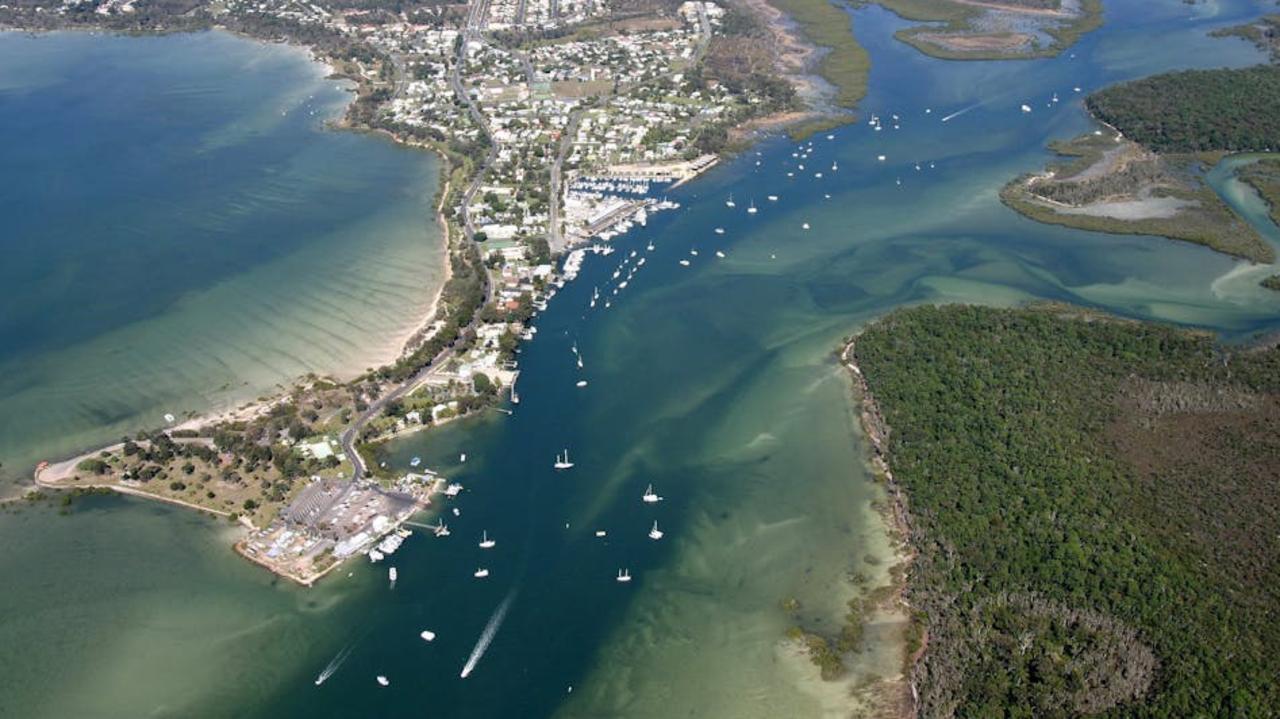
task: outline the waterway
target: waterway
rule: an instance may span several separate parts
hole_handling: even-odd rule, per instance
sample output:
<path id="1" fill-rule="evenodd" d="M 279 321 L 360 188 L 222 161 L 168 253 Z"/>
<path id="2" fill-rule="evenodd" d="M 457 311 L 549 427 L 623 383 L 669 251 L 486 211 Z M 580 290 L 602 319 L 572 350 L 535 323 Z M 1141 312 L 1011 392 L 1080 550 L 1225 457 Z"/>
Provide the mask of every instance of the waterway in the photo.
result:
<path id="1" fill-rule="evenodd" d="M 1254 290 L 1256 269 L 1202 248 L 1155 238 L 1106 236 L 1033 223 L 1002 207 L 996 193 L 1009 178 L 1044 166 L 1047 142 L 1091 129 L 1075 92 L 1172 68 L 1248 65 L 1262 57 L 1243 41 L 1208 39 L 1206 31 L 1261 14 L 1265 3 L 1116 0 L 1107 4 L 1107 25 L 1061 58 L 1033 62 L 953 63 L 931 60 L 890 38 L 905 23 L 876 7 L 852 12 L 854 31 L 871 52 L 874 66 L 864 112 L 900 116 L 900 129 L 875 132 L 863 122 L 814 139 L 807 159 L 784 139 L 772 139 L 673 194 L 683 207 L 616 241 L 614 255 L 589 258 L 579 278 L 556 297 L 521 354 L 520 402 L 511 417 L 496 413 L 397 441 L 388 456 L 397 468 L 416 455 L 468 487 L 445 511 L 451 537 L 415 534 L 392 559 L 400 578 L 391 588 L 384 567 L 357 562 L 313 590 L 291 588 L 240 562 L 216 542 L 222 524 L 125 499 L 81 500 L 64 518 L 48 507 L 0 517 L 0 543 L 20 549 L 0 556 L 0 575 L 10 587 L 0 601 L 0 666 L 21 668 L 0 676 L 0 714 L 39 715 L 160 716 L 718 717 L 845 716 L 861 702 L 848 692 L 900 669 L 898 626 L 880 621 L 843 682 L 823 683 L 783 639 L 794 620 L 780 605 L 794 597 L 804 625 L 834 631 L 858 573 L 882 580 L 892 559 L 849 398 L 850 384 L 833 355 L 841 339 L 883 312 L 912 303 L 958 301 L 1009 304 L 1037 298 L 1077 302 L 1136 317 L 1207 327 L 1234 341 L 1280 326 L 1280 299 Z M 459 676 L 487 628 L 492 638 L 466 678 Z M 622 290 L 611 276 L 625 259 L 624 277 L 642 256 L 647 260 Z M 568 447 L 577 466 L 563 473 L 552 470 L 553 455 Z M 314 678 L 339 655 L 346 658 L 321 687 Z M 639 500 L 649 483 L 666 499 L 653 506 Z M 1256 209 L 1257 197 L 1235 193 L 1237 207 Z M 645 535 L 655 519 L 666 534 L 656 542 Z M 492 550 L 477 547 L 482 530 L 497 542 Z M 1230 179 L 1214 177 L 1215 188 L 1231 196 Z M 626 585 L 613 580 L 623 567 L 635 578 Z M 417 638 L 424 628 L 438 633 L 432 644 Z M 588 307 L 597 286 L 603 302 Z"/>

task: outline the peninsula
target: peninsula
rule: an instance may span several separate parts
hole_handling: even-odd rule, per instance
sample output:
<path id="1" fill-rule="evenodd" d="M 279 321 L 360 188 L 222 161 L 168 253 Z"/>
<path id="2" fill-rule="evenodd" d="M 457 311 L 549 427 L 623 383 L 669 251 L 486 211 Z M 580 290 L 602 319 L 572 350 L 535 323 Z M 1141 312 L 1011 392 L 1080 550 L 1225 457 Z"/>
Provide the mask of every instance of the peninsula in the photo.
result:
<path id="1" fill-rule="evenodd" d="M 742 146 L 756 130 L 804 122 L 814 128 L 848 120 L 848 110 L 865 91 L 865 53 L 847 38 L 819 67 L 815 50 L 790 20 L 764 5 L 634 0 L 582 3 L 534 0 L 464 4 L 270 0 L 263 2 L 64 0 L 0 6 L 0 26 L 28 30 L 97 29 L 128 33 L 181 32 L 215 29 L 304 46 L 356 89 L 340 126 L 386 134 L 399 142 L 440 154 L 444 178 L 433 210 L 448 239 L 448 278 L 433 309 L 396 361 L 346 382 L 313 375 L 225 415 L 172 423 L 72 459 L 37 466 L 36 484 L 49 489 L 104 488 L 190 507 L 240 522 L 251 531 L 236 547 L 246 557 L 300 583 L 310 584 L 347 557 L 367 553 L 417 511 L 458 489 L 430 471 L 396 472 L 380 456 L 382 442 L 517 400 L 518 344 L 535 333 L 534 318 L 577 272 L 588 252 L 609 254 L 607 240 L 673 206 L 662 193 L 714 166 L 722 153 Z M 824 20 L 849 22 L 847 13 L 827 7 Z M 810 81 L 815 68 L 829 76 L 834 86 Z"/>
<path id="2" fill-rule="evenodd" d="M 1102 1 L 1095 0 L 861 0 L 880 5 L 905 19 L 926 24 L 898 31 L 894 37 L 933 57 L 954 60 L 985 60 L 1026 59 L 1055 56 L 1074 44 L 1083 34 L 1102 26 Z"/>

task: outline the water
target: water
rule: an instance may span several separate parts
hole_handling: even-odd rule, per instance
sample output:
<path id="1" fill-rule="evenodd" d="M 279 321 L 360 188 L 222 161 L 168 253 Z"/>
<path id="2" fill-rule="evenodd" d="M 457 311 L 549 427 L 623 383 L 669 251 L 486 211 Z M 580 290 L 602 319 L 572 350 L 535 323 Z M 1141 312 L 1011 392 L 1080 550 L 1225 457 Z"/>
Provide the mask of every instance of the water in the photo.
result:
<path id="1" fill-rule="evenodd" d="M 868 480 L 846 378 L 832 354 L 843 336 L 896 305 L 951 300 L 1007 304 L 1034 298 L 1064 299 L 1133 316 L 1202 325 L 1236 340 L 1280 325 L 1280 299 L 1252 291 L 1246 265 L 1198 247 L 1153 238 L 1094 235 L 1025 221 L 1001 206 L 995 193 L 1009 177 L 1044 166 L 1044 142 L 1089 128 L 1071 92 L 1173 67 L 1243 65 L 1261 59 L 1246 43 L 1205 40 L 1203 32 L 1262 12 L 1250 2 L 1221 2 L 1210 6 L 1130 1 L 1109 4 L 1108 25 L 1061 59 L 1024 63 L 941 63 L 887 39 L 903 23 L 873 7 L 855 12 L 856 30 L 875 62 L 866 111 L 903 116 L 902 131 L 841 128 L 832 142 L 816 137 L 806 173 L 788 181 L 793 145 L 777 139 L 728 164 L 674 194 L 685 207 L 618 241 L 622 253 L 588 259 L 580 278 L 558 295 L 521 355 L 520 403 L 512 417 L 493 413 L 395 443 L 389 460 L 403 469 L 414 455 L 467 485 L 447 539 L 415 534 L 393 558 L 400 580 L 390 589 L 384 568 L 359 562 L 313 591 L 278 585 L 211 542 L 217 525 L 174 510 L 121 500 L 87 501 L 70 517 L 25 513 L 17 526 L 0 517 L 0 542 L 37 526 L 52 544 L 48 554 L 5 553 L 0 577 L 30 577 L 20 591 L 0 593 L 0 610 L 26 646 L 0 640 L 0 666 L 29 662 L 46 670 L 0 679 L 0 695 L 34 717 L 88 703 L 105 681 L 120 682 L 105 715 L 162 714 L 216 716 L 679 717 L 848 716 L 852 688 L 898 671 L 899 624 L 882 616 L 846 681 L 827 685 L 779 639 L 793 622 L 779 604 L 796 597 L 805 625 L 834 631 L 856 571 L 883 579 L 892 553 L 870 503 L 882 495 Z M 70 582 L 109 603 L 137 582 L 138 615 L 124 619 L 91 603 L 73 603 L 84 619 L 73 628 L 42 618 L 37 609 Z M 198 657 L 203 670 L 180 673 L 180 688 L 159 687 L 143 666 L 123 677 L 108 667 L 151 645 L 179 667 Z M 649 260 L 615 299 L 612 272 L 632 248 Z M 227 628 L 209 626 L 224 611 L 244 653 L 211 652 L 208 645 Z M 494 616 L 513 595 L 484 653 L 464 680 L 458 677 Z M 199 618 L 172 599 L 189 584 L 211 595 Z M 320 688 L 314 678 L 349 646 L 351 654 Z M 567 445 L 577 467 L 555 473 L 553 456 Z M 93 536 L 94 554 L 72 552 L 72 537 Z M 639 497 L 651 482 L 666 501 L 646 506 Z M 943 125 L 934 119 L 979 102 L 985 104 Z M 587 309 L 594 285 L 614 304 Z M 667 535 L 657 543 L 644 536 L 655 518 Z M 103 647 L 92 658 L 76 652 L 76 641 Z M 485 529 L 498 546 L 487 551 L 476 546 Z M 127 545 L 129 561 L 101 556 Z M 620 568 L 631 569 L 631 584 L 613 581 Z M 576 341 L 585 365 L 579 371 L 570 348 Z M 730 212 L 722 201 L 732 191 L 740 207 Z M 424 628 L 438 633 L 432 644 L 417 638 Z M 196 559 L 172 570 L 174 555 Z M 1043 107 L 1055 90 L 1065 102 Z M 754 197 L 759 215 L 742 211 Z M 234 611 L 217 603 L 236 596 Z"/>
<path id="2" fill-rule="evenodd" d="M 322 122 L 339 114 L 351 95 L 296 48 L 260 45 L 219 33 L 133 39 L 73 33 L 36 37 L 0 32 L 0 131 L 8 140 L 0 144 L 0 286 L 5 287 L 0 333 L 0 497 L 40 459 L 63 455 L 142 427 L 160 426 L 164 414 L 231 406 L 311 371 L 349 375 L 381 360 L 414 325 L 440 282 L 441 241 L 428 205 L 437 185 L 435 159 L 369 136 L 324 131 Z"/>

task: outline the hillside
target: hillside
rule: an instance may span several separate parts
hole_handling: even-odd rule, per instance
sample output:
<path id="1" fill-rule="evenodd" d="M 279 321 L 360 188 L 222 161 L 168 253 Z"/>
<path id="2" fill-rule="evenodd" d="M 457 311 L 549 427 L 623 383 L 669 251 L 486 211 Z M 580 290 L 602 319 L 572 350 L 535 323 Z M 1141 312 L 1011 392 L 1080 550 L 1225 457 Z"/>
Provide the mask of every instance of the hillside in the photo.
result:
<path id="1" fill-rule="evenodd" d="M 927 628 L 925 655 L 915 669 L 923 716 L 1273 716 L 1280 705 L 1280 621 L 1280 534 L 1280 351 L 1225 350 L 1206 335 L 1057 308 L 1009 310 L 953 306 L 902 310 L 870 325 L 857 341 L 853 353 L 887 427 L 887 458 L 894 480 L 909 500 L 912 544 L 918 552 L 908 583 L 908 597 Z"/>

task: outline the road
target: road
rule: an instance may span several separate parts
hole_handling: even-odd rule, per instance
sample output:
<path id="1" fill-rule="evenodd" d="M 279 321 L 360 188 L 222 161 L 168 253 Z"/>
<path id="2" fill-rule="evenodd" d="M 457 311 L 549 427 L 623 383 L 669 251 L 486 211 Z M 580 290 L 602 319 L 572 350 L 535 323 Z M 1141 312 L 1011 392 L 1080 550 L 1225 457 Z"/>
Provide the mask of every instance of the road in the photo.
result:
<path id="1" fill-rule="evenodd" d="M 561 137 L 556 158 L 551 168 L 550 197 L 548 218 L 549 222 L 549 233 L 548 240 L 551 251 L 557 253 L 564 249 L 564 239 L 560 227 L 561 221 L 560 214 L 561 200 L 562 166 L 569 149 L 572 145 L 582 114 L 582 110 L 574 110 L 571 114 Z"/>

